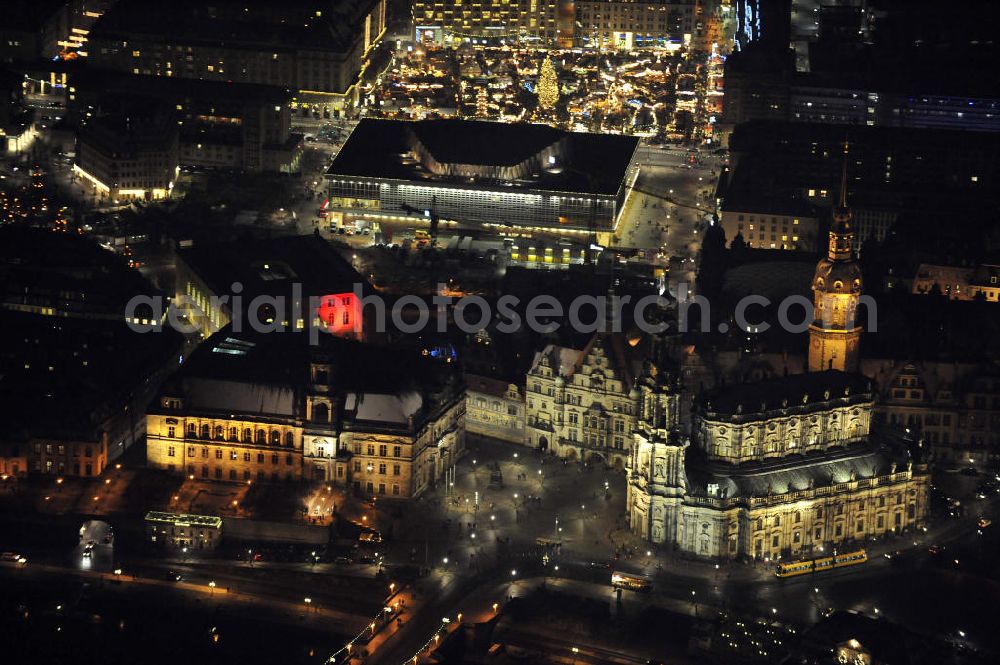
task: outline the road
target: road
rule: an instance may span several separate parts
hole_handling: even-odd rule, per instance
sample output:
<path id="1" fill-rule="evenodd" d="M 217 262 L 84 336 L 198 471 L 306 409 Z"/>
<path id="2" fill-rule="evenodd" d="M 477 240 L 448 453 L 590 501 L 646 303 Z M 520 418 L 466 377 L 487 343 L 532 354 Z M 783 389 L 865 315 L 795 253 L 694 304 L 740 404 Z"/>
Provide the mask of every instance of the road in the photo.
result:
<path id="1" fill-rule="evenodd" d="M 530 451 L 520 451 L 515 459 L 510 448 L 485 442 L 474 445 L 461 463 L 452 495 L 440 491 L 424 500 L 404 520 L 412 526 L 398 534 L 389 553 L 390 560 L 407 561 L 411 552 L 433 569 L 419 584 L 424 593 L 438 599 L 429 615 L 434 618 L 481 611 L 511 594 L 520 595 L 546 580 L 551 585 L 572 579 L 573 594 L 615 602 L 609 582 L 611 569 L 641 573 L 655 580 L 653 594 L 624 593 L 626 608 L 651 603 L 705 618 L 724 608 L 800 626 L 814 624 L 827 609 L 852 610 L 887 619 L 950 640 L 961 630 L 970 646 L 1000 652 L 1000 636 L 991 628 L 992 608 L 1000 599 L 1000 573 L 995 562 L 1000 560 L 1000 526 L 977 532 L 974 516 L 997 516 L 995 501 L 968 499 L 969 517 L 939 519 L 929 531 L 866 544 L 872 560 L 862 566 L 798 578 L 778 579 L 771 568 L 732 563 L 719 565 L 676 558 L 663 550 L 649 549 L 619 528 L 616 497 L 623 496 L 624 480 L 619 474 L 543 461 Z M 381 662 L 401 661 L 412 655 L 405 651 L 422 640 L 433 623 L 426 620 L 412 624 L 413 634 Z M 536 537 L 562 541 L 561 552 L 543 566 Z M 489 489 L 487 464 L 499 462 L 505 487 Z M 615 559 L 613 553 L 622 544 L 634 548 L 634 556 Z M 931 543 L 947 543 L 946 556 L 927 553 Z M 904 554 L 892 561 L 882 554 L 898 550 Z M 592 562 L 607 563 L 612 568 L 594 568 Z M 605 482 L 612 498 L 604 501 Z M 477 491 L 481 509 L 474 510 Z"/>
<path id="2" fill-rule="evenodd" d="M 714 210 L 714 189 L 716 184 L 720 157 L 710 153 L 699 152 L 696 164 L 690 164 L 688 149 L 680 147 L 641 146 L 639 150 L 640 173 L 633 192 L 627 203 L 615 239 L 615 246 L 638 248 L 655 252 L 657 261 L 670 267 L 670 290 L 676 295 L 678 283 L 693 284 L 696 272 L 696 261 L 700 246 L 701 235 Z"/>

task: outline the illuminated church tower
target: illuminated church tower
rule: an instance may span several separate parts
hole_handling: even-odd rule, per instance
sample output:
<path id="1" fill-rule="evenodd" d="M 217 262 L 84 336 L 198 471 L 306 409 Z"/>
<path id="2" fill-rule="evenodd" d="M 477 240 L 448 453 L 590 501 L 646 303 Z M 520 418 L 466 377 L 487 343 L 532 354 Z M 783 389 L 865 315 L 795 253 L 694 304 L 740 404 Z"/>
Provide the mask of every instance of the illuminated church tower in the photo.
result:
<path id="1" fill-rule="evenodd" d="M 844 145 L 845 153 L 839 204 L 834 210 L 829 237 L 828 255 L 817 264 L 812 284 L 814 295 L 814 321 L 809 328 L 810 342 L 808 360 L 809 371 L 822 371 L 830 369 L 853 372 L 858 370 L 861 328 L 856 321 L 857 307 L 862 288 L 861 270 L 853 254 L 852 243 L 854 235 L 852 214 L 847 205 L 847 144 Z"/>

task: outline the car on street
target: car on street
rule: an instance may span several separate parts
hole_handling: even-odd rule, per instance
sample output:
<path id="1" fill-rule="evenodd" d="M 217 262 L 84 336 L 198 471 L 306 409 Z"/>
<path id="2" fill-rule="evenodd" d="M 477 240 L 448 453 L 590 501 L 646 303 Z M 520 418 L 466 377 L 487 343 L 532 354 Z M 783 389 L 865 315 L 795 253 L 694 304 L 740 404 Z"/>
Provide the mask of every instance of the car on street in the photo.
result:
<path id="1" fill-rule="evenodd" d="M 382 538 L 380 532 L 376 531 L 365 531 L 359 535 L 358 541 L 362 544 L 378 544 L 382 542 Z"/>
<path id="2" fill-rule="evenodd" d="M 3 552 L 0 556 L 0 562 L 14 564 L 19 566 L 23 566 L 27 564 L 27 558 L 23 555 L 12 552 Z"/>

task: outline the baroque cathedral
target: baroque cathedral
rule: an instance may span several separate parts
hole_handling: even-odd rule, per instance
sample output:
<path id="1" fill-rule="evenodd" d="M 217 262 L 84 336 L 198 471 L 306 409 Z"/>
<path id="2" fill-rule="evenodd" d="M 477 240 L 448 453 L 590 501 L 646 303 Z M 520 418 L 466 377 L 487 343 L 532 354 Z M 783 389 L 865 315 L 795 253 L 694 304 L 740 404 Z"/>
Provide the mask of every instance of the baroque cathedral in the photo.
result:
<path id="1" fill-rule="evenodd" d="M 689 436 L 681 428 L 681 389 L 678 382 L 661 378 L 639 394 L 632 394 L 636 410 L 627 462 L 627 513 L 631 530 L 644 539 L 699 556 L 730 559 L 752 557 L 764 560 L 819 555 L 839 547 L 862 546 L 867 539 L 920 527 L 926 515 L 930 477 L 926 465 L 911 457 L 910 442 L 894 432 L 871 430 L 875 396 L 871 380 L 858 373 L 861 329 L 854 320 L 862 287 L 861 270 L 852 252 L 853 219 L 846 202 L 846 174 L 838 205 L 833 212 L 827 256 L 818 262 L 813 280 L 814 320 L 809 329 L 808 372 L 757 382 L 718 387 L 695 396 Z"/>

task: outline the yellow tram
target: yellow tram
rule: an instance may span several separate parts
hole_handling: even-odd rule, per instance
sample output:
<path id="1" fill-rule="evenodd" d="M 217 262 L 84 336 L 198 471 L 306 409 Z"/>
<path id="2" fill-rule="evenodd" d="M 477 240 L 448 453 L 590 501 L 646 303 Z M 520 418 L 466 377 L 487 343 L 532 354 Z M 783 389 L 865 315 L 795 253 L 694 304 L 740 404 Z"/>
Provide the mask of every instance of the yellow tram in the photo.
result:
<path id="1" fill-rule="evenodd" d="M 867 554 L 864 548 L 856 551 L 836 554 L 828 556 L 778 564 L 775 574 L 779 577 L 789 577 L 819 572 L 863 563 L 868 560 Z"/>

